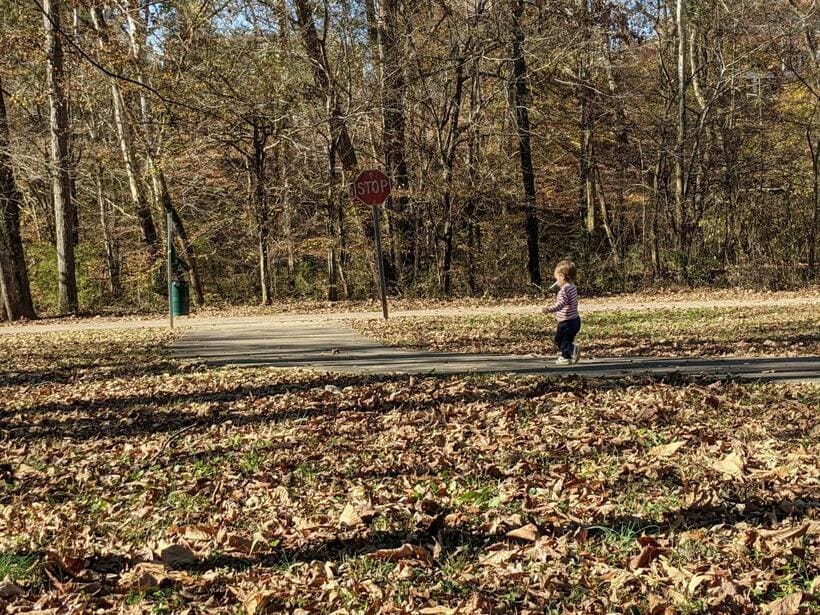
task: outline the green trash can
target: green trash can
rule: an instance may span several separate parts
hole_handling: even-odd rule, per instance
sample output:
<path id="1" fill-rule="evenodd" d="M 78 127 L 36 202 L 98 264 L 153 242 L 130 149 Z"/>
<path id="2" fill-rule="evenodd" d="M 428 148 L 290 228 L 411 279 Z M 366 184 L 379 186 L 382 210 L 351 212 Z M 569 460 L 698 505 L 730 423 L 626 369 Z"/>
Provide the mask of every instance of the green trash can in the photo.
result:
<path id="1" fill-rule="evenodd" d="M 189 314 L 189 284 L 185 281 L 174 281 L 172 284 L 172 313 L 174 317 L 181 316 L 185 316 Z"/>

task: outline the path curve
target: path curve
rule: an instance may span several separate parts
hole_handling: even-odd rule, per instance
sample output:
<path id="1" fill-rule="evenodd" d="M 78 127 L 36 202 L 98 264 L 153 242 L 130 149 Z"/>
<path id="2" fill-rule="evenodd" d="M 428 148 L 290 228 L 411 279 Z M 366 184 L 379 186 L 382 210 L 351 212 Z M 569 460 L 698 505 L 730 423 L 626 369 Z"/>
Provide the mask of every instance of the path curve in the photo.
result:
<path id="1" fill-rule="evenodd" d="M 172 345 L 172 351 L 177 358 L 204 361 L 211 365 L 270 366 L 284 368 L 302 368 L 331 372 L 390 374 L 394 373 L 484 373 L 495 372 L 552 375 L 576 374 L 591 377 L 622 377 L 628 375 L 651 374 L 657 376 L 675 373 L 691 375 L 733 376 L 744 379 L 785 381 L 820 382 L 820 356 L 787 358 L 709 358 L 705 359 L 638 357 L 584 360 L 573 366 L 559 367 L 546 358 L 493 354 L 472 354 L 391 348 L 359 334 L 341 323 L 295 323 L 271 325 L 263 321 L 252 325 L 190 329 Z"/>

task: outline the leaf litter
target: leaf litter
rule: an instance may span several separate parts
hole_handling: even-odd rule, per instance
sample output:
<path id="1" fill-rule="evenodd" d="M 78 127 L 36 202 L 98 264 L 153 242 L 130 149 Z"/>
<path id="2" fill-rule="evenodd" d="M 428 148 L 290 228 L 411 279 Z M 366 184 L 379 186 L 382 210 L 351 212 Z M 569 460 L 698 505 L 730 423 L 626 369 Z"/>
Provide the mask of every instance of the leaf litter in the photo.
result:
<path id="1" fill-rule="evenodd" d="M 448 613 L 635 612 L 816 613 L 820 570 L 820 436 L 817 431 L 820 386 L 641 379 L 606 381 L 503 376 L 398 377 L 348 376 L 257 368 L 211 369 L 170 359 L 161 351 L 170 334 L 157 331 L 108 332 L 8 337 L 0 340 L 0 608 L 10 612 L 134 612 L 245 613 Z"/>

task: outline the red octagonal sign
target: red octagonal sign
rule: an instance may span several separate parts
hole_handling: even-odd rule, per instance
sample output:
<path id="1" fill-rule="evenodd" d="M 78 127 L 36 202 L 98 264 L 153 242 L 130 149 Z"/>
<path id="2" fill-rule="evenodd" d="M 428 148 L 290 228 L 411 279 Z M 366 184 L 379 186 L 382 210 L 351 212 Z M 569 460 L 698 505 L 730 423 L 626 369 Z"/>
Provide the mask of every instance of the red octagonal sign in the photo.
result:
<path id="1" fill-rule="evenodd" d="M 352 185 L 353 196 L 364 204 L 371 205 L 375 205 L 383 203 L 389 196 L 391 191 L 388 177 L 381 171 L 377 169 L 372 169 L 363 171 L 357 176 Z"/>

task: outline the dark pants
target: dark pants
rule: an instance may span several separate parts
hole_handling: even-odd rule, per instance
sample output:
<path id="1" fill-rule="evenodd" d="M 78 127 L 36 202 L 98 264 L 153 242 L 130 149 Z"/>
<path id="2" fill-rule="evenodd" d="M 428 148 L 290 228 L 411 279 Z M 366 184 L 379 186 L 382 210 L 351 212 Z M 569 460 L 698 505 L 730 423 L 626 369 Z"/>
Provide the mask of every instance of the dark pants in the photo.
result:
<path id="1" fill-rule="evenodd" d="M 576 317 L 566 321 L 559 322 L 557 326 L 557 331 L 555 337 L 555 342 L 564 358 L 570 359 L 572 355 L 574 340 L 581 327 L 581 321 L 580 317 Z"/>

